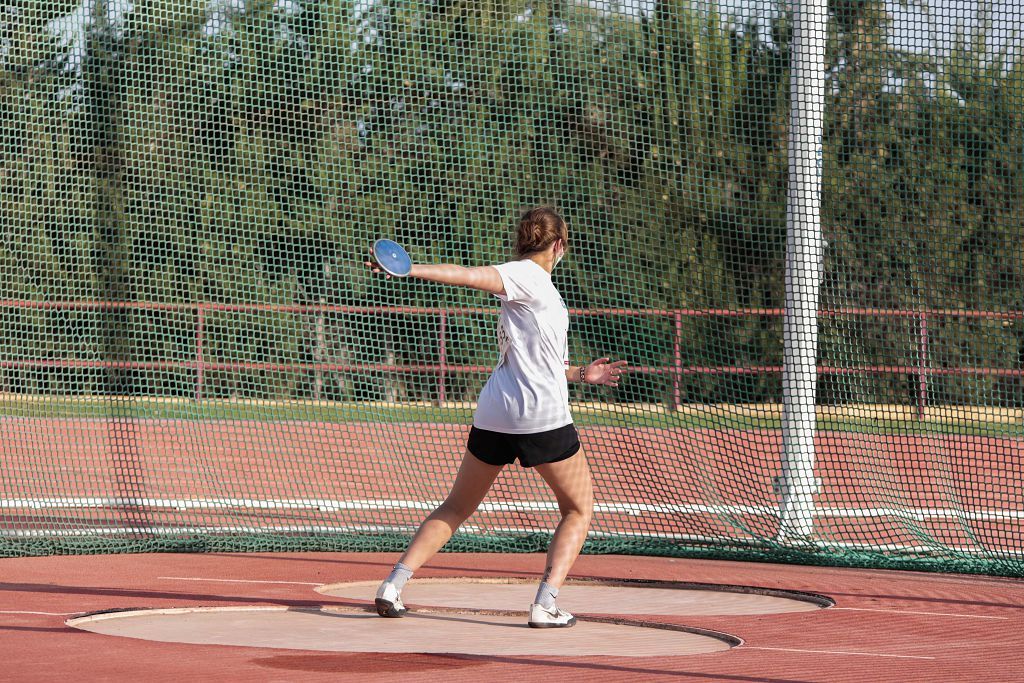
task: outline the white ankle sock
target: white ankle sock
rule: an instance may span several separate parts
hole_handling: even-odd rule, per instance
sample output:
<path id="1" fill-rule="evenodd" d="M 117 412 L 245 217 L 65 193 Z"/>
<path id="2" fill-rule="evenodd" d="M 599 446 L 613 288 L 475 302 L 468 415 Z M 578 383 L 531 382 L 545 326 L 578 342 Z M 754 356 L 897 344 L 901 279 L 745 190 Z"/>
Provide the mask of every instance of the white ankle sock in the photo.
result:
<path id="1" fill-rule="evenodd" d="M 546 582 L 542 582 L 539 587 L 534 602 L 540 605 L 546 609 L 550 609 L 555 606 L 556 600 L 559 590 Z"/>
<path id="2" fill-rule="evenodd" d="M 401 563 L 397 563 L 386 580 L 386 581 L 394 585 L 400 593 L 403 588 L 405 584 L 412 576 L 414 572 L 410 567 Z"/>

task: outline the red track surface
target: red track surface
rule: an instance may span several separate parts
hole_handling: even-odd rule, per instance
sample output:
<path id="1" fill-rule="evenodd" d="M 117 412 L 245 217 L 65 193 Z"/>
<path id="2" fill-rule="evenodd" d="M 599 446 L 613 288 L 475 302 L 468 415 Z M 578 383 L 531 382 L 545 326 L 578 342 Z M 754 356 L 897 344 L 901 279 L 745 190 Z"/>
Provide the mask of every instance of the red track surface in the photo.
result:
<path id="1" fill-rule="evenodd" d="M 548 658 L 346 654 L 169 644 L 103 636 L 66 628 L 62 622 L 72 614 L 111 609 L 195 606 L 347 604 L 315 593 L 312 586 L 286 582 L 317 583 L 377 579 L 385 574 L 396 557 L 370 554 L 304 554 L 296 555 L 142 555 L 0 559 L 0 651 L 4 655 L 3 679 L 23 681 L 83 680 L 354 681 L 434 680 L 453 681 L 650 680 L 735 681 L 985 681 L 1021 681 L 1019 657 L 1024 645 L 1024 581 L 994 578 L 631 557 L 583 556 L 576 565 L 574 576 L 671 580 L 748 585 L 825 593 L 836 601 L 835 608 L 794 614 L 747 616 L 656 617 L 652 620 L 723 630 L 743 638 L 746 644 L 724 653 L 658 659 L 609 657 L 576 658 L 556 651 Z M 419 576 L 537 576 L 544 560 L 538 555 L 440 555 Z"/>
<path id="2" fill-rule="evenodd" d="M 204 499 L 301 501 L 442 500 L 457 468 L 467 429 L 464 425 L 294 422 L 7 418 L 0 421 L 0 438 L 5 445 L 5 480 L 0 483 L 0 530 L 125 526 L 125 513 L 112 505 L 59 507 L 45 501 L 120 498 L 194 501 Z M 1018 550 L 1024 533 L 1024 439 L 952 435 L 919 436 L 821 432 L 816 439 L 816 474 L 823 483 L 816 502 L 827 511 L 816 521 L 820 536 L 839 542 L 919 545 L 923 533 L 950 545 L 982 545 L 989 550 Z M 744 528 L 756 535 L 774 536 L 776 516 L 747 510 L 707 511 L 707 506 L 777 506 L 771 480 L 779 474 L 780 431 L 592 427 L 580 429 L 595 475 L 598 510 L 594 528 L 597 532 L 740 536 Z M 172 527 L 262 525 L 361 526 L 408 526 L 423 519 L 422 508 L 366 505 L 352 509 L 209 509 L 164 507 L 131 514 L 131 523 Z M 523 502 L 552 500 L 538 478 L 512 467 L 498 481 L 488 501 L 516 508 L 480 512 L 471 522 L 485 528 L 551 529 L 556 519 L 555 510 L 523 510 Z M 908 508 L 926 511 L 919 519 Z M 33 501 L 20 507 L 14 500 Z"/>

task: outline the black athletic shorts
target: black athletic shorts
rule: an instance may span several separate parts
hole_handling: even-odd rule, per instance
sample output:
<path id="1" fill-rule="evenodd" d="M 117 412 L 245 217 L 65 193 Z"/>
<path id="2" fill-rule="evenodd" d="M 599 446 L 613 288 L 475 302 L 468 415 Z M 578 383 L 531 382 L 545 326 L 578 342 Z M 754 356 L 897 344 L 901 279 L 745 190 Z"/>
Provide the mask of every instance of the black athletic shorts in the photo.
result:
<path id="1" fill-rule="evenodd" d="M 525 434 L 511 434 L 495 432 L 472 427 L 468 438 L 467 449 L 477 458 L 483 462 L 497 466 L 511 464 L 518 458 L 522 467 L 532 467 L 542 464 L 558 462 L 570 458 L 580 450 L 580 442 L 574 423 L 563 427 L 544 432 Z"/>

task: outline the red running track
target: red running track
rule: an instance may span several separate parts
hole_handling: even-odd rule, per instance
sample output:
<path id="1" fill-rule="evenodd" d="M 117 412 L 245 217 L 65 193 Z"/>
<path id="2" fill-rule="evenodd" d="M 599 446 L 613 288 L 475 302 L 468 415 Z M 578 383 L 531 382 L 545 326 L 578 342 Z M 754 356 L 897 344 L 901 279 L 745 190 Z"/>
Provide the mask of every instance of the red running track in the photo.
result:
<path id="1" fill-rule="evenodd" d="M 583 556 L 574 567 L 574 577 L 657 580 L 739 585 L 823 593 L 836 601 L 834 608 L 779 615 L 729 616 L 642 616 L 645 621 L 687 625 L 727 632 L 743 639 L 743 645 L 724 652 L 678 657 L 575 657 L 557 647 L 557 632 L 540 632 L 551 640 L 551 654 L 546 657 L 339 653 L 164 643 L 106 636 L 70 629 L 63 622 L 80 613 L 129 608 L 332 605 L 347 601 L 314 593 L 313 584 L 381 579 L 395 562 L 395 555 L 310 553 L 239 555 L 129 555 L 0 559 L 0 652 L 4 653 L 3 678 L 26 682 L 63 680 L 230 681 L 435 681 L 616 681 L 711 681 L 795 683 L 935 682 L 944 681 L 995 683 L 1020 680 L 1020 653 L 1024 647 L 1024 583 L 1016 579 L 638 557 Z M 467 576 L 540 578 L 542 555 L 470 555 L 442 554 L 416 575 L 423 577 Z"/>

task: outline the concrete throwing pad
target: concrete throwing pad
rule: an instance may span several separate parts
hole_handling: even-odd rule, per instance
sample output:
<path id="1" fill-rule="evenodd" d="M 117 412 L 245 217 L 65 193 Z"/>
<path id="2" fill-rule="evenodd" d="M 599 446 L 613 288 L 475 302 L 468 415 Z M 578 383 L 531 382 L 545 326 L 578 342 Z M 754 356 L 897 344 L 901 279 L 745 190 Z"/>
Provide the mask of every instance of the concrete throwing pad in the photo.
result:
<path id="1" fill-rule="evenodd" d="M 411 613 L 401 619 L 383 619 L 372 613 L 343 608 L 232 607 L 160 609 L 104 613 L 68 620 L 67 625 L 95 633 L 164 642 L 341 652 L 363 652 L 453 654 L 489 656 L 512 655 L 653 657 L 689 655 L 727 650 L 740 641 L 731 636 L 681 627 L 650 627 L 612 623 L 580 622 L 568 629 L 529 629 L 525 616 L 503 616 L 457 613 Z"/>
<path id="2" fill-rule="evenodd" d="M 832 605 L 831 599 L 813 594 L 738 586 L 719 586 L 679 583 L 633 583 L 621 581 L 568 581 L 563 586 L 558 597 L 558 606 L 576 614 L 620 615 L 628 618 L 637 615 L 750 615 L 813 611 Z M 526 612 L 535 595 L 537 582 L 512 579 L 414 579 L 406 585 L 402 595 L 405 604 L 458 609 Z M 316 591 L 331 596 L 372 603 L 379 581 L 332 584 L 320 587 Z"/>

